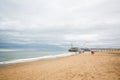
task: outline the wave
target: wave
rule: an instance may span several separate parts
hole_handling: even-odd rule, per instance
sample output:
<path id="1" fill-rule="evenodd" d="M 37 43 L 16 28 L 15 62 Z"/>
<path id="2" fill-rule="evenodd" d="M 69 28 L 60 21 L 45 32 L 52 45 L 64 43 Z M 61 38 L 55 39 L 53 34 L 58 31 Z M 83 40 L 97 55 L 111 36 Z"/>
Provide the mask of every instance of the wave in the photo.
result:
<path id="1" fill-rule="evenodd" d="M 76 53 L 63 53 L 65 54 L 53 55 L 46 56 L 33 58 L 20 59 L 7 61 L 0 62 L 0 65 L 9 64 L 20 63 L 24 62 L 28 62 L 40 60 L 50 59 L 64 57 L 74 55 Z"/>

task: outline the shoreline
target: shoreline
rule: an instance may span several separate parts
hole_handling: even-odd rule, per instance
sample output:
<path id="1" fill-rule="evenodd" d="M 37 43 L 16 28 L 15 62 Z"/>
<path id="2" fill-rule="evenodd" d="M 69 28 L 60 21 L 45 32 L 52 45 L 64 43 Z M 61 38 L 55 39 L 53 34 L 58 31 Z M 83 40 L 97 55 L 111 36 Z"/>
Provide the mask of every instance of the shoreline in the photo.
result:
<path id="1" fill-rule="evenodd" d="M 71 56 L 58 58 L 46 60 L 42 60 L 30 62 L 18 63 L 6 66 L 1 67 L 0 70 L 0 80 L 119 80 L 120 78 L 120 51 L 118 52 L 97 52 L 93 55 L 89 54 L 78 54 Z"/>
<path id="2" fill-rule="evenodd" d="M 46 60 L 58 58 L 69 56 L 76 54 L 77 53 L 71 53 L 69 52 L 67 53 L 55 55 L 51 55 L 39 57 L 30 58 L 20 59 L 13 60 L 5 61 L 0 62 L 0 66 L 5 65 L 14 64 L 18 63 L 31 62 L 35 61 Z"/>

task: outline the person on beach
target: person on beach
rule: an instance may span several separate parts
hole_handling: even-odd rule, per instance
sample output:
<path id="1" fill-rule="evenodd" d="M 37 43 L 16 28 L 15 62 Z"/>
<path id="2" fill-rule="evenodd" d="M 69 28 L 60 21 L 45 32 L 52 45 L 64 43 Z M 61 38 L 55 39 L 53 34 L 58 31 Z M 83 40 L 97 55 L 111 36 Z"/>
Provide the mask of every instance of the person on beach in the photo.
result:
<path id="1" fill-rule="evenodd" d="M 91 49 L 91 54 L 95 54 L 96 53 L 92 50 Z"/>

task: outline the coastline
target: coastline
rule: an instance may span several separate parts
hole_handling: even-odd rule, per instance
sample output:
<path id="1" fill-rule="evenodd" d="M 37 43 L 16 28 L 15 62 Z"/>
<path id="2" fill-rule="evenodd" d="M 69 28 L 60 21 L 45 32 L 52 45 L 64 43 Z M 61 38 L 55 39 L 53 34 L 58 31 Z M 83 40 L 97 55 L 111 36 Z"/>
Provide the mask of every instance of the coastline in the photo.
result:
<path id="1" fill-rule="evenodd" d="M 74 55 L 76 53 L 65 53 L 63 54 L 51 55 L 38 57 L 31 58 L 19 59 L 6 61 L 0 62 L 0 65 L 6 65 L 19 63 L 30 62 L 34 61 L 43 60 L 51 59 L 63 57 Z"/>
<path id="2" fill-rule="evenodd" d="M 46 60 L 42 60 L 30 62 L 20 63 L 9 65 L 4 67 L 0 67 L 0 80 L 119 80 L 120 78 L 120 68 L 119 70 L 120 64 L 120 51 L 113 52 L 111 51 L 109 52 L 98 52 L 94 55 L 88 54 L 90 53 L 84 54 L 78 54 L 71 56 L 64 57 L 52 59 Z"/>

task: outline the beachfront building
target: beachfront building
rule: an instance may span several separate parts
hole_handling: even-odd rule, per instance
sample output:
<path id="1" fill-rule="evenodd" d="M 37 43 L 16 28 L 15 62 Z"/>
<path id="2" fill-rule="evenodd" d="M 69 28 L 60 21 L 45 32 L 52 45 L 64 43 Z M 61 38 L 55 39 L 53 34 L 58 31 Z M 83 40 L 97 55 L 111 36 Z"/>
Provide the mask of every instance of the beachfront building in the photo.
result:
<path id="1" fill-rule="evenodd" d="M 88 52 L 92 51 L 88 48 L 83 48 L 73 47 L 71 48 L 67 51 L 72 52 L 76 52 L 81 53 Z"/>
<path id="2" fill-rule="evenodd" d="M 82 53 L 85 51 L 80 48 L 76 47 L 73 47 L 68 50 L 70 52 Z"/>
<path id="3" fill-rule="evenodd" d="M 78 52 L 79 50 L 79 48 L 77 47 L 73 47 L 68 50 L 70 52 Z"/>

